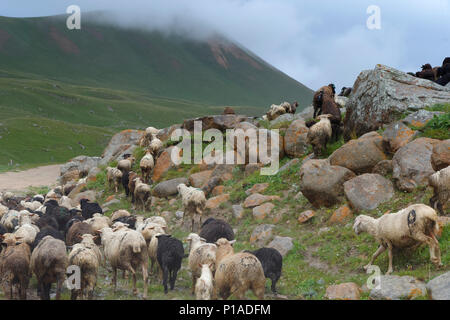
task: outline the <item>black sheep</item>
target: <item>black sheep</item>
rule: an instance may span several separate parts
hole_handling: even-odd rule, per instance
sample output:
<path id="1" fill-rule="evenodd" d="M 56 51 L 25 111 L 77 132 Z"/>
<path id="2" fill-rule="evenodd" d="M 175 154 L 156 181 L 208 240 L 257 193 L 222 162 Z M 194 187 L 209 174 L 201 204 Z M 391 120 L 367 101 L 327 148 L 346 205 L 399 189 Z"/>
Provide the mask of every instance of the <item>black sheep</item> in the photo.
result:
<path id="1" fill-rule="evenodd" d="M 164 291 L 167 295 L 168 290 L 167 286 L 168 286 L 167 282 L 169 279 L 170 290 L 174 289 L 177 274 L 180 268 L 181 268 L 182 260 L 184 257 L 184 250 L 183 245 L 181 241 L 168 235 L 157 235 L 158 240 L 157 255 L 157 260 L 161 268 L 163 275 L 163 281 Z"/>
<path id="2" fill-rule="evenodd" d="M 209 243 L 214 243 L 221 238 L 225 238 L 230 241 L 235 239 L 235 236 L 233 230 L 229 224 L 225 221 L 220 219 L 208 218 L 203 224 L 199 235 L 203 238 Z"/>
<path id="3" fill-rule="evenodd" d="M 41 229 L 45 227 L 50 227 L 54 229 L 59 230 L 59 226 L 58 222 L 54 216 L 52 216 L 54 215 L 44 214 L 37 220 L 36 225 Z"/>
<path id="4" fill-rule="evenodd" d="M 133 229 L 135 229 L 136 220 L 136 216 L 124 216 L 126 217 L 121 217 L 116 219 L 112 221 L 113 223 L 118 222 L 120 222 L 128 225 L 128 228 Z"/>
<path id="5" fill-rule="evenodd" d="M 261 263 L 263 268 L 265 277 L 271 279 L 271 289 L 273 293 L 277 292 L 276 288 L 276 284 L 279 279 L 281 275 L 282 267 L 282 255 L 276 249 L 272 248 L 262 248 L 255 251 L 246 251 L 256 256 Z"/>
<path id="6" fill-rule="evenodd" d="M 34 249 L 45 236 L 52 236 L 53 238 L 65 241 L 64 235 L 59 231 L 57 229 L 50 226 L 43 226 L 45 227 L 41 228 L 39 232 L 38 232 L 34 241 L 30 247 L 32 252 Z"/>
<path id="7" fill-rule="evenodd" d="M 437 79 L 436 83 L 437 83 L 443 86 L 447 85 L 450 81 L 450 63 L 448 63 L 439 68 L 438 73 L 440 77 Z"/>
<path id="8" fill-rule="evenodd" d="M 75 215 L 66 223 L 64 231 L 64 235 L 66 235 L 71 226 L 76 222 L 81 222 L 85 220 L 81 215 Z"/>
<path id="9" fill-rule="evenodd" d="M 6 233 L 8 233 L 8 231 L 3 224 L 0 224 L 0 235 L 2 235 Z"/>
<path id="10" fill-rule="evenodd" d="M 123 186 L 125 190 L 125 193 L 127 197 L 130 195 L 129 182 L 129 172 L 127 171 L 125 172 L 123 172 L 122 179 L 121 181 Z"/>
<path id="11" fill-rule="evenodd" d="M 100 207 L 98 203 L 92 203 L 87 199 L 81 199 L 80 203 L 81 205 L 82 212 L 82 216 L 86 219 L 88 219 L 92 218 L 95 213 L 98 213 L 103 214 L 102 208 Z"/>

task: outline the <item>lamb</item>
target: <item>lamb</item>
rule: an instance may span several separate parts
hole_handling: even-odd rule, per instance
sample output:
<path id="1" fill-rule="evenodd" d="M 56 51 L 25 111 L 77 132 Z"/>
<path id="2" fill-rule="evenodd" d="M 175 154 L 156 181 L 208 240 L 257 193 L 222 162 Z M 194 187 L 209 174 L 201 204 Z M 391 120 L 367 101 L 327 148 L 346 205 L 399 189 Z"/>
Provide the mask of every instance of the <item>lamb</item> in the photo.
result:
<path id="1" fill-rule="evenodd" d="M 50 292 L 51 284 L 55 282 L 57 283 L 56 300 L 59 300 L 69 261 L 66 252 L 66 247 L 63 241 L 54 238 L 50 236 L 45 236 L 33 251 L 31 256 L 30 267 L 33 272 L 36 276 L 41 299 L 44 300 L 50 300 Z"/>
<path id="2" fill-rule="evenodd" d="M 103 210 L 102 209 L 98 203 L 92 203 L 87 199 L 81 199 L 80 204 L 81 204 L 82 214 L 82 215 L 84 219 L 88 219 L 92 218 L 95 213 L 103 214 Z"/>
<path id="3" fill-rule="evenodd" d="M 118 162 L 117 169 L 118 169 L 123 173 L 131 171 L 131 169 L 134 163 L 135 159 L 133 156 L 131 156 L 126 159 L 121 160 Z"/>
<path id="4" fill-rule="evenodd" d="M 104 253 L 106 258 L 110 263 L 113 270 L 113 277 L 112 281 L 114 286 L 114 293 L 116 292 L 117 284 L 117 269 L 131 272 L 133 276 L 133 291 L 135 295 L 138 293 L 136 286 L 136 271 L 141 269 L 143 276 L 144 287 L 143 288 L 143 298 L 147 299 L 148 269 L 148 255 L 146 242 L 142 235 L 138 232 L 124 227 L 121 227 L 114 231 L 110 228 L 103 228 L 101 231 L 101 241 L 104 248 Z"/>
<path id="5" fill-rule="evenodd" d="M 20 203 L 24 208 L 28 210 L 35 211 L 39 209 L 42 205 L 41 203 L 37 201 L 33 201 L 29 202 L 22 200 Z"/>
<path id="6" fill-rule="evenodd" d="M 377 219 L 364 215 L 359 215 L 354 222 L 353 229 L 357 235 L 363 232 L 371 234 L 380 244 L 379 249 L 375 252 L 370 261 L 364 268 L 366 270 L 370 267 L 377 257 L 387 249 L 389 256 L 389 267 L 386 275 L 393 272 L 392 262 L 393 254 L 393 248 L 416 248 L 425 242 L 430 247 L 430 260 L 438 266 L 442 265 L 441 261 L 439 244 L 436 235 L 439 230 L 438 221 L 438 217 L 434 209 L 424 204 L 414 204 L 395 213 L 386 214 Z"/>
<path id="7" fill-rule="evenodd" d="M 261 263 L 263 268 L 265 277 L 271 279 L 271 289 L 273 293 L 277 293 L 276 284 L 279 279 L 281 275 L 282 267 L 282 256 L 279 251 L 273 248 L 261 248 L 255 251 L 246 251 L 256 256 Z"/>
<path id="8" fill-rule="evenodd" d="M 182 201 L 185 211 L 183 217 L 183 223 L 184 225 L 184 220 L 186 216 L 191 217 L 192 221 L 191 232 L 194 232 L 194 228 L 196 217 L 199 217 L 199 225 L 201 225 L 201 217 L 204 209 L 206 205 L 206 199 L 205 195 L 203 191 L 199 189 L 191 187 L 188 187 L 184 184 L 179 184 L 177 187 L 178 192 L 182 197 Z"/>
<path id="9" fill-rule="evenodd" d="M 335 88 L 334 84 L 330 84 L 327 86 L 321 87 L 320 89 L 316 91 L 313 97 L 313 107 L 314 109 L 313 118 L 321 114 L 322 104 L 323 106 L 322 100 L 324 96 L 326 96 L 334 100 L 335 92 Z"/>
<path id="10" fill-rule="evenodd" d="M 244 252 L 234 253 L 233 245 L 235 240 L 229 241 L 225 238 L 221 238 L 216 243 L 218 248 L 216 254 L 216 270 L 214 278 L 215 282 L 214 295 L 215 297 L 219 296 L 223 299 L 227 299 L 230 295 L 234 294 L 237 299 L 242 300 L 245 296 L 245 294 L 250 288 L 260 301 L 264 299 L 265 283 L 265 278 L 263 268 L 259 260 L 252 254 Z"/>
<path id="11" fill-rule="evenodd" d="M 198 279 L 201 275 L 202 269 L 202 265 L 209 265 L 210 271 L 215 272 L 215 266 L 217 246 L 212 243 L 206 243 L 206 240 L 202 238 L 198 235 L 194 233 L 192 233 L 184 240 L 190 243 L 190 251 L 189 255 L 188 264 L 192 274 L 192 294 L 196 290 L 196 286 Z"/>
<path id="12" fill-rule="evenodd" d="M 119 187 L 120 183 L 121 185 L 123 173 L 119 169 L 110 167 L 108 167 L 106 168 L 107 172 L 107 180 L 110 187 L 111 187 L 111 189 L 114 184 L 115 191 L 117 194 Z"/>
<path id="13" fill-rule="evenodd" d="M 142 208 L 142 210 L 145 211 L 147 204 L 148 201 L 151 196 L 151 190 L 150 186 L 146 184 L 139 178 L 137 178 L 135 184 L 134 197 L 137 202 L 136 204 L 136 208 L 138 208 L 138 204 L 140 201 Z"/>
<path id="14" fill-rule="evenodd" d="M 328 114 L 332 115 L 330 119 L 332 130 L 332 137 L 334 141 L 337 141 L 340 134 L 341 122 L 342 122 L 340 109 L 336 103 L 335 98 L 328 95 L 323 94 L 319 94 L 319 100 L 321 105 L 319 114 L 317 115 L 324 114 Z"/>
<path id="15" fill-rule="evenodd" d="M 3 289 L 4 292 L 8 299 L 13 299 L 13 286 L 18 285 L 19 298 L 22 300 L 26 300 L 27 288 L 31 277 L 30 266 L 29 268 L 30 262 L 31 252 L 28 244 L 22 242 L 22 239 L 12 234 L 7 233 L 3 235 L 0 235 L 0 239 L 3 240 L 1 245 L 6 245 L 6 248 L 0 253 L 0 277 Z"/>
<path id="16" fill-rule="evenodd" d="M 150 143 L 149 148 L 150 151 L 153 156 L 153 157 L 158 158 L 164 147 L 164 146 L 163 142 L 159 139 L 155 137 L 154 137 Z"/>
<path id="17" fill-rule="evenodd" d="M 314 125 L 310 128 L 307 134 L 307 142 L 312 145 L 314 153 L 316 157 L 320 156 L 322 152 L 322 149 L 326 147 L 326 145 L 332 136 L 332 129 L 330 119 L 331 115 L 325 114 L 327 115 L 321 115 L 318 117 L 320 121 Z"/>
<path id="18" fill-rule="evenodd" d="M 81 242 L 81 236 L 84 234 L 90 234 L 94 235 L 94 232 L 90 224 L 89 224 L 85 222 L 75 222 L 70 228 L 67 233 L 66 238 L 66 243 L 68 246 L 72 246 L 77 243 Z"/>
<path id="19" fill-rule="evenodd" d="M 230 241 L 235 239 L 235 235 L 233 230 L 231 226 L 225 221 L 220 219 L 208 218 L 203 224 L 199 235 L 203 238 L 209 243 L 215 243 L 219 238 L 224 238 Z"/>
<path id="20" fill-rule="evenodd" d="M 95 237 L 89 234 L 84 234 L 80 243 L 74 245 L 68 257 L 70 265 L 76 265 L 80 268 L 81 278 L 80 289 L 72 289 L 71 296 L 71 300 L 76 300 L 78 295 L 81 294 L 81 298 L 85 297 L 90 300 L 92 300 L 94 291 L 96 284 L 98 271 L 101 259 L 101 254 L 98 248 L 94 242 Z"/>
<path id="21" fill-rule="evenodd" d="M 442 215 L 444 215 L 444 207 L 450 199 L 450 166 L 445 168 L 432 174 L 428 179 L 429 184 L 433 189 L 433 195 L 430 201 L 430 206 L 436 209 Z"/>
<path id="22" fill-rule="evenodd" d="M 149 183 L 150 179 L 150 175 L 154 167 L 154 158 L 153 158 L 151 150 L 148 150 L 140 162 L 140 167 L 144 180 L 145 183 Z"/>
<path id="23" fill-rule="evenodd" d="M 201 275 L 197 282 L 195 286 L 195 291 L 196 299 L 199 300 L 211 300 L 211 299 L 213 292 L 214 287 L 213 284 L 213 275 L 211 269 L 211 265 L 209 264 L 202 264 L 204 265 L 198 264 L 201 269 Z"/>
<path id="24" fill-rule="evenodd" d="M 157 259 L 162 271 L 163 277 L 164 294 L 168 294 L 168 286 L 167 282 L 169 279 L 170 290 L 174 289 L 176 279 L 178 271 L 181 267 L 182 260 L 184 256 L 184 249 L 181 241 L 175 238 L 170 235 L 157 235 L 158 240 Z"/>

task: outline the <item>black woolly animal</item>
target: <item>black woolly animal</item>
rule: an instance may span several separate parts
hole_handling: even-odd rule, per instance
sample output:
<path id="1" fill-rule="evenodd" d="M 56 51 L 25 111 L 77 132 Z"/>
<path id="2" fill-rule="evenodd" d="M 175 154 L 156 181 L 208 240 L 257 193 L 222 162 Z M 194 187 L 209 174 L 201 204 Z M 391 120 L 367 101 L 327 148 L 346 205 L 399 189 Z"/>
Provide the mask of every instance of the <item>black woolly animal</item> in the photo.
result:
<path id="1" fill-rule="evenodd" d="M 447 85 L 450 81 L 450 62 L 445 64 L 441 67 L 440 67 L 438 71 L 439 77 L 435 82 L 443 86 Z M 448 59 L 447 57 L 446 59 Z"/>
<path id="2" fill-rule="evenodd" d="M 341 96 L 348 97 L 351 93 L 352 92 L 352 88 L 350 87 L 343 87 L 341 90 L 340 94 L 338 95 Z"/>
<path id="3" fill-rule="evenodd" d="M 81 205 L 82 212 L 82 216 L 86 219 L 88 219 L 92 218 L 95 213 L 98 213 L 103 214 L 103 213 L 102 209 L 98 203 L 93 202 L 89 202 L 89 200 L 87 199 L 81 199 L 80 203 Z"/>
<path id="4" fill-rule="evenodd" d="M 123 172 L 123 173 L 121 182 L 125 190 L 125 193 L 127 197 L 130 195 L 129 182 L 129 173 L 130 172 L 127 171 Z"/>
<path id="5" fill-rule="evenodd" d="M 183 245 L 181 241 L 175 238 L 170 235 L 158 235 L 157 238 L 158 238 L 157 259 L 162 271 L 163 277 L 163 281 L 164 291 L 167 295 L 168 289 L 168 282 L 169 280 L 170 290 L 174 289 L 177 274 L 180 268 L 181 268 L 182 260 L 184 257 L 184 250 Z"/>
<path id="6" fill-rule="evenodd" d="M 2 235 L 6 233 L 8 233 L 8 231 L 3 224 L 0 224 L 0 235 Z"/>
<path id="7" fill-rule="evenodd" d="M 46 216 L 54 218 L 57 222 L 58 224 L 58 230 L 63 231 L 65 230 L 65 227 L 68 221 L 79 212 L 78 210 L 74 209 L 70 210 L 64 207 L 59 206 L 57 202 L 54 200 L 50 200 L 45 204 L 46 208 L 46 212 L 44 216 L 39 219 L 41 219 Z"/>
<path id="8" fill-rule="evenodd" d="M 261 263 L 263 268 L 265 277 L 271 279 L 271 289 L 273 293 L 277 292 L 276 288 L 276 284 L 279 279 L 281 275 L 282 267 L 282 256 L 279 251 L 273 248 L 262 248 L 255 251 L 244 251 L 252 254 L 256 256 Z"/>
<path id="9" fill-rule="evenodd" d="M 37 201 L 41 203 L 42 205 L 44 202 L 44 197 L 40 195 L 37 195 L 33 197 L 32 200 L 33 201 Z"/>
<path id="10" fill-rule="evenodd" d="M 133 229 L 135 229 L 136 220 L 136 216 L 124 216 L 126 217 L 121 217 L 116 219 L 112 221 L 113 223 L 118 222 L 120 222 L 128 225 L 128 228 Z"/>
<path id="11" fill-rule="evenodd" d="M 230 241 L 235 239 L 235 235 L 231 226 L 225 221 L 220 219 L 208 218 L 203 224 L 199 236 L 205 239 L 209 243 L 214 243 L 221 238 L 225 238 Z"/>
<path id="12" fill-rule="evenodd" d="M 64 235 L 59 231 L 57 229 L 50 226 L 43 226 L 45 227 L 41 228 L 39 232 L 38 232 L 34 241 L 30 247 L 32 252 L 34 249 L 44 237 L 48 236 L 52 236 L 53 238 L 65 241 Z"/>
<path id="13" fill-rule="evenodd" d="M 45 227 L 50 227 L 56 230 L 59 230 L 59 226 L 58 222 L 55 217 L 46 213 L 47 214 L 44 214 L 37 220 L 36 225 L 41 229 Z"/>
<path id="14" fill-rule="evenodd" d="M 71 226 L 76 222 L 81 222 L 85 220 L 81 215 L 74 215 L 66 224 L 64 230 L 64 235 L 65 237 L 67 233 Z"/>

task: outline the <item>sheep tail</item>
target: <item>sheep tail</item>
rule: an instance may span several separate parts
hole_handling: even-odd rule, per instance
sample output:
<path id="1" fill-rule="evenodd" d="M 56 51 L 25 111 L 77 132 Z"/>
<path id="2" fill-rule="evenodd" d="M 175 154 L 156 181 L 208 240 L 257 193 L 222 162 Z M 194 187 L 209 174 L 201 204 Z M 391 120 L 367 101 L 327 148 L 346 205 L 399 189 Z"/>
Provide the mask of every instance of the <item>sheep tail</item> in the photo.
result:
<path id="1" fill-rule="evenodd" d="M 139 243 L 134 243 L 133 246 L 133 253 L 140 253 L 141 251 L 141 247 Z"/>

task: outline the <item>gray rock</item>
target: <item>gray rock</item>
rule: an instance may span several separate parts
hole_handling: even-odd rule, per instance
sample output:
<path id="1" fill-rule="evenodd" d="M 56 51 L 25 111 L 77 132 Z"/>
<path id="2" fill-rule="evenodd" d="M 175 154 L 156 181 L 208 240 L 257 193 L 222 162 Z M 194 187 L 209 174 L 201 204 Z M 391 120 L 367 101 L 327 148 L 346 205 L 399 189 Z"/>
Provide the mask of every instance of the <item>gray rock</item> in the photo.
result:
<path id="1" fill-rule="evenodd" d="M 450 165 L 450 139 L 449 139 L 442 141 L 433 146 L 433 151 L 431 157 L 431 163 L 434 170 L 437 171 L 441 170 L 445 168 Z"/>
<path id="2" fill-rule="evenodd" d="M 344 185 L 344 191 L 347 198 L 350 202 L 352 207 L 357 210 L 371 210 L 377 208 L 379 204 L 383 203 L 391 199 L 394 194 L 394 188 L 392 182 L 377 174 L 363 174 L 345 182 Z"/>
<path id="3" fill-rule="evenodd" d="M 428 80 L 417 78 L 390 67 L 382 65 L 377 65 L 374 70 L 370 70 L 362 71 L 355 82 L 350 98 L 346 105 L 347 110 L 346 114 L 344 136 L 348 140 L 354 132 L 358 136 L 367 132 L 374 131 L 378 129 L 384 124 L 393 122 L 400 118 L 401 115 L 410 110 L 416 111 L 437 103 L 445 103 L 450 101 L 450 90 Z"/>
<path id="4" fill-rule="evenodd" d="M 398 150 L 393 157 L 393 178 L 398 188 L 403 191 L 411 192 L 416 188 L 420 186 L 428 186 L 428 177 L 435 172 L 432 167 L 431 160 L 432 151 L 435 144 L 440 141 L 427 138 L 418 138 Z"/>
<path id="5" fill-rule="evenodd" d="M 240 205 L 233 205 L 232 207 L 233 215 L 236 219 L 240 219 L 242 218 L 244 214 L 244 210 L 242 206 Z"/>
<path id="6" fill-rule="evenodd" d="M 426 286 L 429 296 L 434 300 L 450 300 L 450 271 L 447 272 L 429 281 Z"/>
<path id="7" fill-rule="evenodd" d="M 281 115 L 277 118 L 274 120 L 270 121 L 270 126 L 272 127 L 278 124 L 285 122 L 290 122 L 294 121 L 294 115 L 289 113 L 287 113 L 282 115 Z"/>
<path id="8" fill-rule="evenodd" d="M 291 157 L 299 158 L 306 154 L 308 146 L 307 139 L 307 135 L 309 130 L 306 126 L 304 120 L 296 120 L 292 122 L 286 131 L 284 138 L 284 150 L 287 155 Z"/>
<path id="9" fill-rule="evenodd" d="M 313 118 L 314 113 L 314 109 L 312 105 L 307 107 L 306 108 L 299 112 L 297 112 L 296 116 L 298 116 L 305 120 L 309 120 L 309 119 Z"/>
<path id="10" fill-rule="evenodd" d="M 255 227 L 252 233 L 250 238 L 250 242 L 255 244 L 258 246 L 264 246 L 267 241 L 271 238 L 272 238 L 272 232 L 275 226 L 271 224 L 263 224 L 256 227 Z"/>
<path id="11" fill-rule="evenodd" d="M 152 192 L 153 197 L 163 198 L 167 198 L 178 194 L 177 187 L 178 185 L 183 183 L 184 184 L 189 185 L 189 183 L 188 179 L 184 178 L 175 178 L 177 179 L 173 179 L 165 181 L 164 181 L 156 185 Z"/>
<path id="12" fill-rule="evenodd" d="M 293 239 L 289 237 L 283 237 L 277 236 L 269 243 L 268 247 L 271 248 L 278 250 L 283 257 L 286 256 L 293 247 L 293 243 L 292 241 Z"/>
<path id="13" fill-rule="evenodd" d="M 175 216 L 177 217 L 175 218 L 182 219 L 184 215 L 184 212 L 180 211 L 176 211 Z"/>
<path id="14" fill-rule="evenodd" d="M 105 149 L 103 153 L 100 165 L 105 165 L 114 160 L 121 159 L 124 154 L 128 153 L 132 154 L 144 132 L 136 130 L 124 130 L 114 135 Z"/>
<path id="15" fill-rule="evenodd" d="M 389 300 L 412 299 L 422 297 L 427 295 L 427 291 L 426 287 L 424 283 L 410 276 L 401 276 L 385 275 L 380 277 L 380 282 L 378 286 L 371 290 L 370 295 L 370 299 L 383 300 Z"/>
<path id="16" fill-rule="evenodd" d="M 409 115 L 401 121 L 404 123 L 408 125 L 412 125 L 418 127 L 423 127 L 428 122 L 435 116 L 439 116 L 445 113 L 437 111 L 433 111 L 423 110 L 423 109 Z"/>
<path id="17" fill-rule="evenodd" d="M 118 199 L 114 199 L 110 201 L 103 204 L 104 207 L 108 207 L 114 204 L 116 204 L 120 203 L 120 200 Z"/>
<path id="18" fill-rule="evenodd" d="M 65 164 L 61 165 L 60 170 L 60 175 L 62 176 L 66 174 L 68 172 L 78 170 L 80 174 L 80 176 L 87 176 L 89 172 L 92 168 L 98 167 L 99 164 L 101 159 L 100 157 L 79 156 L 72 159 L 68 162 Z"/>
<path id="19" fill-rule="evenodd" d="M 202 130 L 205 130 L 213 128 L 223 131 L 227 129 L 232 129 L 236 127 L 240 122 L 248 121 L 251 119 L 246 116 L 240 115 L 229 114 L 225 115 L 219 115 L 200 117 L 201 118 L 188 119 L 183 122 L 183 128 L 189 131 L 194 131 L 194 122 L 199 120 L 202 124 Z"/>
<path id="20" fill-rule="evenodd" d="M 394 154 L 397 150 L 410 142 L 418 135 L 418 131 L 413 130 L 400 121 L 398 121 L 387 126 L 385 130 L 382 135 L 383 139 L 383 148 L 386 153 Z"/>

